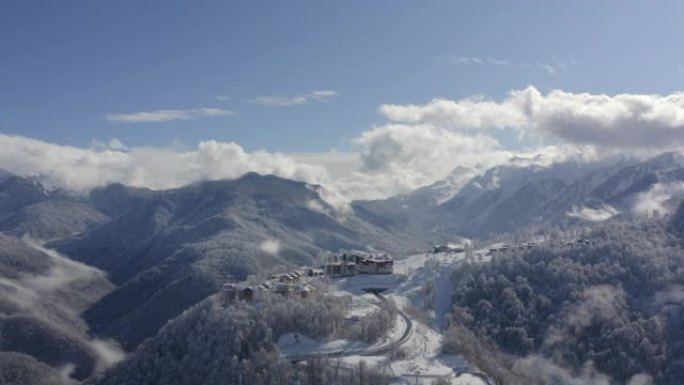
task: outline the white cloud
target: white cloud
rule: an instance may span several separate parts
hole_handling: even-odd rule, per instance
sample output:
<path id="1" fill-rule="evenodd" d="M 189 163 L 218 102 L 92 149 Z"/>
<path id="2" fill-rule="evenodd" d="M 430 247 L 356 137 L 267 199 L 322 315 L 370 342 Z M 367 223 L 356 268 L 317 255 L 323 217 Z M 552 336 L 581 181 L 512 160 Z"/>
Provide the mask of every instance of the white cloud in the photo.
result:
<path id="1" fill-rule="evenodd" d="M 163 122 L 178 120 L 189 120 L 204 117 L 232 116 L 237 115 L 235 111 L 221 109 L 217 108 L 202 107 L 196 108 L 180 110 L 162 110 L 146 111 L 130 113 L 114 113 L 106 115 L 106 119 L 112 121 L 126 123 L 140 123 Z"/>
<path id="2" fill-rule="evenodd" d="M 531 355 L 515 361 L 515 370 L 519 372 L 529 373 L 533 373 L 534 378 L 542 380 L 546 383 L 560 385 L 609 385 L 613 382 L 610 377 L 603 373 L 599 372 L 591 361 L 586 362 L 582 365 L 581 370 L 572 371 L 566 368 L 560 366 L 551 360 L 538 355 Z"/>
<path id="3" fill-rule="evenodd" d="M 361 169 L 346 180 L 344 187 L 351 196 L 379 197 L 398 192 L 406 192 L 418 187 L 432 182 L 447 175 L 458 165 L 473 166 L 479 162 L 497 163 L 511 157 L 511 153 L 500 149 L 497 141 L 490 136 L 478 134 L 474 135 L 466 135 L 427 124 L 416 125 L 390 124 L 364 132 L 355 142 L 358 146 L 361 163 Z"/>
<path id="4" fill-rule="evenodd" d="M 456 101 L 441 99 L 436 99 L 425 105 L 396 105 L 386 104 L 379 107 L 379 112 L 391 121 L 402 123 L 428 123 L 446 129 L 462 131 L 496 128 L 500 129 L 522 127 L 528 123 L 525 115 L 518 106 L 507 101 L 501 103 L 479 97 L 471 97 Z"/>
<path id="5" fill-rule="evenodd" d="M 254 98 L 253 103 L 261 106 L 270 107 L 286 107 L 306 104 L 309 100 L 304 96 L 282 96 L 272 95 L 270 96 L 262 96 Z"/>
<path id="6" fill-rule="evenodd" d="M 56 294 L 74 284 L 82 285 L 94 282 L 100 282 L 106 277 L 105 273 L 93 267 L 72 260 L 54 250 L 43 247 L 38 241 L 25 237 L 21 239 L 29 246 L 50 257 L 50 269 L 44 274 L 27 274 L 14 279 L 0 277 L 0 286 L 11 287 L 12 291 L 4 291 L 5 299 L 14 303 L 26 312 L 57 329 L 69 334 L 75 333 L 68 324 L 62 323 L 67 320 L 61 317 L 73 317 L 77 318 L 79 313 L 70 299 Z M 125 354 L 116 341 L 108 341 L 96 339 L 90 339 L 84 335 L 80 336 L 74 335 L 92 348 L 98 359 L 97 364 L 97 370 L 102 370 L 125 358 Z M 68 366 L 65 371 L 69 371 Z"/>
<path id="7" fill-rule="evenodd" d="M 461 132 L 447 129 L 428 123 L 417 124 L 392 124 L 376 127 L 364 133 L 353 142 L 358 146 L 360 165 L 359 169 L 350 175 L 336 180 L 338 189 L 347 195 L 359 199 L 377 199 L 401 193 L 405 193 L 447 177 L 458 165 L 481 170 L 500 164 L 515 160 L 518 165 L 537 164 L 547 166 L 570 158 L 580 161 L 594 160 L 597 155 L 593 150 L 574 146 L 544 146 L 522 151 L 505 150 L 496 139 L 485 133 Z"/>
<path id="8" fill-rule="evenodd" d="M 298 162 L 308 164 L 322 165 L 325 168 L 333 179 L 337 179 L 347 177 L 360 168 L 361 164 L 361 159 L 358 152 L 341 152 L 339 151 L 331 150 L 326 152 L 310 153 L 289 153 L 288 155 Z"/>
<path id="9" fill-rule="evenodd" d="M 127 147 L 119 141 L 96 142 L 88 149 L 52 144 L 24 137 L 0 135 L 0 167 L 20 175 L 40 175 L 47 183 L 81 192 L 113 182 L 158 189 L 171 188 L 206 179 L 237 178 L 249 170 L 325 186 L 325 200 L 340 209 L 350 199 L 378 199 L 410 191 L 446 177 L 456 166 L 489 167 L 509 161 L 514 156 L 530 158 L 543 153 L 545 165 L 572 157 L 591 160 L 614 153 L 660 151 L 684 144 L 684 93 L 665 96 L 624 94 L 614 96 L 570 93 L 557 90 L 544 95 L 533 87 L 510 92 L 502 101 L 477 97 L 455 100 L 437 99 L 423 105 L 382 105 L 379 112 L 389 120 L 384 124 L 370 128 L 351 141 L 352 151 L 344 153 L 332 151 L 309 154 L 284 154 L 261 151 L 248 152 L 235 142 L 202 141 L 192 150 L 161 148 Z M 520 149 L 505 149 L 496 138 L 499 130 L 511 130 L 518 133 Z M 599 219 L 613 212 L 579 207 L 567 214 L 588 219 Z M 554 137 L 558 144 L 542 147 L 536 142 L 525 140 L 530 137 Z M 314 91 L 301 97 L 312 99 L 333 97 L 335 91 Z"/>
<path id="10" fill-rule="evenodd" d="M 566 213 L 567 216 L 576 218 L 587 221 L 594 221 L 592 222 L 608 220 L 621 212 L 609 205 L 602 205 L 604 206 L 595 209 L 593 208 L 582 206 L 576 206 L 572 208 L 572 210 Z"/>
<path id="11" fill-rule="evenodd" d="M 454 64 L 457 64 L 469 66 L 473 65 L 477 66 L 484 65 L 494 66 L 511 67 L 514 65 L 510 60 L 493 58 L 489 57 L 465 56 L 460 56 L 458 57 L 447 57 L 446 60 Z"/>
<path id="12" fill-rule="evenodd" d="M 523 89 L 511 91 L 501 102 L 478 97 L 455 100 L 436 99 L 424 105 L 382 105 L 379 111 L 391 121 L 405 123 L 427 123 L 457 131 L 500 129 L 516 130 L 523 134 L 549 136 L 571 143 L 594 145 L 607 148 L 652 149 L 669 149 L 684 145 L 684 92 L 667 95 L 625 94 L 612 95 L 567 92 L 559 90 L 552 91 L 545 95 L 532 86 Z"/>
<path id="13" fill-rule="evenodd" d="M 315 90 L 309 93 L 309 97 L 315 99 L 324 100 L 328 98 L 331 98 L 337 95 L 337 92 L 332 90 Z"/>
<path id="14" fill-rule="evenodd" d="M 126 356 L 119 343 L 114 340 L 104 340 L 95 338 L 89 341 L 90 346 L 96 354 L 99 359 L 98 365 L 98 369 L 101 370 L 105 369 L 123 360 Z"/>
<path id="15" fill-rule="evenodd" d="M 119 150 L 126 149 L 126 147 L 124 143 L 118 139 L 114 138 L 107 143 L 108 147 L 115 150 Z"/>
<path id="16" fill-rule="evenodd" d="M 314 101 L 324 102 L 336 96 L 338 92 L 331 90 L 315 90 L 303 95 L 287 96 L 275 95 L 255 97 L 252 101 L 254 104 L 266 107 L 287 107 L 308 104 Z"/>
<path id="17" fill-rule="evenodd" d="M 628 380 L 627 385 L 653 385 L 653 379 L 650 375 L 642 373 L 633 376 Z"/>
<path id="18" fill-rule="evenodd" d="M 263 241 L 260 245 L 260 249 L 265 252 L 272 255 L 277 255 L 279 252 L 281 247 L 280 242 L 276 239 L 268 239 Z"/>
<path id="19" fill-rule="evenodd" d="M 221 142 L 212 140 L 200 142 L 194 150 L 180 150 L 169 148 L 127 147 L 119 150 L 116 142 L 102 143 L 87 148 L 59 145 L 25 137 L 0 134 L 0 168 L 18 175 L 38 177 L 47 187 L 59 187 L 82 194 L 94 188 L 113 183 L 156 189 L 174 188 L 203 180 L 233 179 L 251 171 L 263 174 L 272 174 L 285 178 L 325 186 L 317 190 L 322 198 L 336 210 L 343 213 L 348 209 L 349 200 L 355 197 L 347 194 L 353 190 L 345 187 L 348 182 L 331 177 L 321 159 L 327 159 L 327 163 L 349 164 L 347 160 L 352 159 L 352 164 L 358 164 L 346 153 L 339 153 L 340 159 L 336 160 L 338 153 L 308 154 L 299 159 L 285 154 L 263 150 L 248 152 L 235 142 Z M 374 184 L 363 185 L 363 190 L 374 190 Z"/>
<path id="20" fill-rule="evenodd" d="M 671 201 L 677 198 L 684 198 L 684 182 L 673 182 L 669 183 L 656 183 L 647 191 L 637 194 L 632 210 L 636 214 L 646 216 L 650 216 L 655 212 L 663 215 L 672 212 L 675 208 Z"/>
<path id="21" fill-rule="evenodd" d="M 91 145 L 93 148 L 100 149 L 124 150 L 128 147 L 120 140 L 116 138 L 113 138 L 106 142 L 105 142 L 94 139 L 91 141 Z"/>
<path id="22" fill-rule="evenodd" d="M 264 151 L 247 152 L 239 145 L 233 142 L 204 141 L 199 143 L 196 149 L 187 151 L 141 147 L 129 148 L 125 151 L 112 148 L 82 148 L 54 144 L 19 136 L 0 135 L 0 168 L 19 175 L 38 175 L 47 184 L 77 191 L 84 191 L 110 183 L 117 182 L 133 186 L 161 189 L 177 187 L 201 180 L 229 178 L 236 178 L 249 171 L 254 171 L 264 174 L 273 174 L 286 178 L 314 183 L 325 183 L 330 180 L 326 171 L 322 166 L 302 164 L 283 154 Z"/>
<path id="23" fill-rule="evenodd" d="M 440 59 L 456 65 L 465 66 L 476 66 L 499 67 L 514 69 L 531 70 L 541 70 L 551 75 L 556 75 L 559 71 L 567 69 L 571 66 L 577 63 L 573 61 L 565 61 L 558 58 L 554 57 L 546 61 L 538 62 L 517 62 L 507 59 L 489 57 L 467 56 L 449 56 Z"/>

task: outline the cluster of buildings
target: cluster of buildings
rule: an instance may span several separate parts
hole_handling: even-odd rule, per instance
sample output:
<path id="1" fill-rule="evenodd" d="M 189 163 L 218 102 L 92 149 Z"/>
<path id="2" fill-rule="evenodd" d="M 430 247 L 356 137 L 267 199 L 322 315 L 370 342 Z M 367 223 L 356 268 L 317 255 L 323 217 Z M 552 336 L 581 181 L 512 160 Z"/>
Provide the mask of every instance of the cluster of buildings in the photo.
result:
<path id="1" fill-rule="evenodd" d="M 509 250 L 533 248 L 535 246 L 535 242 L 526 242 L 528 243 L 512 244 L 504 244 L 500 246 L 492 247 L 488 248 L 490 253 L 504 252 Z"/>
<path id="2" fill-rule="evenodd" d="M 339 255 L 334 255 L 329 257 L 328 261 L 324 266 L 325 275 L 332 278 L 352 276 L 359 274 L 393 274 L 394 262 L 391 256 L 384 254 L 367 253 L 360 251 L 353 251 L 351 252 L 344 252 Z"/>
<path id="3" fill-rule="evenodd" d="M 591 241 L 587 239 L 579 238 L 572 241 L 566 243 L 566 246 L 574 247 L 575 246 L 586 246 L 591 244 L 595 244 L 595 241 Z"/>
<path id="4" fill-rule="evenodd" d="M 465 258 L 468 260 L 473 260 L 474 257 L 474 253 L 472 245 L 470 242 L 466 242 L 463 244 L 451 244 L 433 245 L 433 255 L 441 254 L 451 256 L 455 255 L 453 254 L 465 253 Z"/>
<path id="5" fill-rule="evenodd" d="M 250 302 L 258 299 L 264 292 L 273 293 L 285 296 L 293 296 L 305 298 L 312 294 L 315 289 L 310 283 L 312 279 L 329 277 L 334 278 L 352 276 L 359 274 L 392 274 L 394 265 L 392 257 L 385 254 L 377 254 L 355 251 L 353 252 L 344 252 L 338 255 L 330 256 L 321 269 L 311 268 L 304 268 L 299 271 L 292 271 L 288 273 L 274 275 L 264 282 L 257 285 L 245 283 L 227 283 L 223 285 L 221 292 L 221 301 L 224 306 L 237 301 L 245 301 Z"/>
<path id="6" fill-rule="evenodd" d="M 259 299 L 259 296 L 266 292 L 273 293 L 285 296 L 295 296 L 305 298 L 309 296 L 315 289 L 307 280 L 319 272 L 311 269 L 302 273 L 297 271 L 271 276 L 269 280 L 259 285 L 252 285 L 245 283 L 228 283 L 223 285 L 221 292 L 221 300 L 224 306 L 230 303 L 238 301 L 245 301 L 250 302 Z"/>
<path id="7" fill-rule="evenodd" d="M 466 248 L 460 245 L 434 245 L 433 248 L 433 252 L 434 254 L 443 253 L 458 253 L 465 252 Z"/>

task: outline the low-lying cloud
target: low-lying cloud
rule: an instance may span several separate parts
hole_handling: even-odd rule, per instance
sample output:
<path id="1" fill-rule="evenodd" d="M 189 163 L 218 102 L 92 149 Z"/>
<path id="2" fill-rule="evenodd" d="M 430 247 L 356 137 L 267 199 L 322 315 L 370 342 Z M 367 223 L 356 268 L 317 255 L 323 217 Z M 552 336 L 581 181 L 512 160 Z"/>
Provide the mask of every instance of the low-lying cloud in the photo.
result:
<path id="1" fill-rule="evenodd" d="M 95 338 L 89 341 L 90 346 L 96 354 L 99 360 L 98 365 L 98 370 L 103 370 L 123 360 L 126 356 L 119 343 L 112 340 L 104 340 Z"/>
<path id="2" fill-rule="evenodd" d="M 125 358 L 125 354 L 117 342 L 110 340 L 93 339 L 85 334 L 78 325 L 82 322 L 79 318 L 82 310 L 82 299 L 63 294 L 66 290 L 72 295 L 78 286 L 102 285 L 106 280 L 106 274 L 98 269 L 72 260 L 54 250 L 45 248 L 38 241 L 25 237 L 20 240 L 30 247 L 50 257 L 51 267 L 43 274 L 24 274 L 15 278 L 6 278 L 0 277 L 0 287 L 7 288 L 3 291 L 4 299 L 13 303 L 20 308 L 22 313 L 26 313 L 47 324 L 51 327 L 77 339 L 90 348 L 97 358 L 97 370 L 103 370 L 115 363 Z M 106 288 L 90 289 L 99 290 L 102 296 Z M 65 366 L 65 373 L 69 373 L 70 367 Z"/>
<path id="3" fill-rule="evenodd" d="M 670 213 L 674 211 L 676 204 L 679 200 L 684 199 L 684 182 L 664 182 L 655 184 L 647 191 L 637 194 L 633 207 L 633 212 L 638 215 L 648 216 L 655 215 L 662 215 Z"/>
<path id="4" fill-rule="evenodd" d="M 248 152 L 234 142 L 202 141 L 194 150 L 184 150 L 149 148 L 132 148 L 127 151 L 110 148 L 82 148 L 53 144 L 25 137 L 0 135 L 0 167 L 13 173 L 24 176 L 39 176 L 44 183 L 80 192 L 115 182 L 133 186 L 157 189 L 174 188 L 201 180 L 229 178 L 236 178 L 249 171 L 276 175 L 286 178 L 314 182 L 327 182 L 328 175 L 323 167 L 301 164 L 284 154 L 261 151 Z"/>
<path id="5" fill-rule="evenodd" d="M 576 206 L 572 208 L 572 210 L 566 213 L 567 216 L 577 218 L 582 220 L 595 222 L 599 221 L 603 221 L 611 218 L 617 215 L 621 212 L 609 205 L 604 205 L 598 208 L 592 208 L 584 206 Z"/>
<path id="6" fill-rule="evenodd" d="M 516 361 L 516 369 L 520 371 L 525 371 L 534 374 L 534 377 L 549 384 L 566 385 L 608 385 L 612 384 L 611 378 L 597 370 L 592 362 L 586 362 L 578 373 L 573 373 L 569 370 L 558 365 L 547 359 L 540 356 L 532 355 Z"/>
<path id="7" fill-rule="evenodd" d="M 267 239 L 262 242 L 261 242 L 259 246 L 261 250 L 267 253 L 272 255 L 276 255 L 279 253 L 281 246 L 280 241 L 276 239 Z"/>

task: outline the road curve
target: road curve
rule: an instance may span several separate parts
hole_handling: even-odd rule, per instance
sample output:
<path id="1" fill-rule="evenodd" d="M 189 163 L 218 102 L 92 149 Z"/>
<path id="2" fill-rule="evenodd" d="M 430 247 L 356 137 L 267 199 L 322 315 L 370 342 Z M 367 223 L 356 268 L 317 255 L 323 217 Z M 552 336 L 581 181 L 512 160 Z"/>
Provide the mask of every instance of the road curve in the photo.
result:
<path id="1" fill-rule="evenodd" d="M 384 346 L 378 347 L 374 349 L 368 349 L 360 355 L 368 356 L 381 355 L 389 352 L 392 350 L 397 348 L 407 342 L 411 335 L 413 331 L 413 323 L 409 316 L 401 309 L 397 308 L 399 315 L 404 319 L 406 326 L 402 335 L 400 339 L 389 344 Z M 377 292 L 373 292 L 374 295 L 383 302 L 386 303 L 388 299 L 381 294 Z"/>
<path id="2" fill-rule="evenodd" d="M 407 342 L 413 331 L 413 323 L 409 316 L 401 309 L 397 308 L 399 315 L 404 319 L 406 326 L 402 335 L 401 338 L 386 345 L 370 349 L 356 350 L 351 351 L 347 350 L 324 352 L 317 352 L 305 354 L 301 354 L 287 355 L 287 358 L 292 361 L 301 361 L 315 357 L 331 357 L 329 358 L 352 356 L 354 355 L 369 356 L 381 355 L 389 352 L 397 348 Z M 377 298 L 383 302 L 387 303 L 387 298 L 381 294 L 376 292 L 372 292 Z"/>

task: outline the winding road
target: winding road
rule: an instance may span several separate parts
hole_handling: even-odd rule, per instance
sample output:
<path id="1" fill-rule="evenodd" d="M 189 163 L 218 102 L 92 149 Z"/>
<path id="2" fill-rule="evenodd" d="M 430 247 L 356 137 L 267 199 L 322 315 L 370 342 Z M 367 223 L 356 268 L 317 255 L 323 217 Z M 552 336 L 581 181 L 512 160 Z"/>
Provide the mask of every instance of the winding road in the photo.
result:
<path id="1" fill-rule="evenodd" d="M 374 349 L 368 349 L 360 355 L 367 356 L 382 355 L 391 351 L 399 347 L 408 341 L 412 333 L 413 329 L 413 323 L 409 316 L 401 309 L 397 308 L 399 315 L 404 319 L 406 326 L 402 335 L 401 338 L 384 346 L 381 346 Z M 384 303 L 387 303 L 387 298 L 380 293 L 375 291 L 369 291 Z"/>
<path id="2" fill-rule="evenodd" d="M 383 355 L 399 347 L 408 341 L 413 331 L 413 322 L 409 316 L 402 310 L 397 308 L 399 316 L 403 318 L 406 326 L 400 338 L 387 344 L 373 348 L 360 349 L 354 350 L 345 350 L 307 353 L 303 354 L 295 354 L 287 356 L 290 361 L 302 361 L 316 357 L 342 357 L 358 355 L 365 356 L 370 356 Z M 389 300 L 376 290 L 367 290 L 371 293 L 384 303 L 385 303 Z"/>

